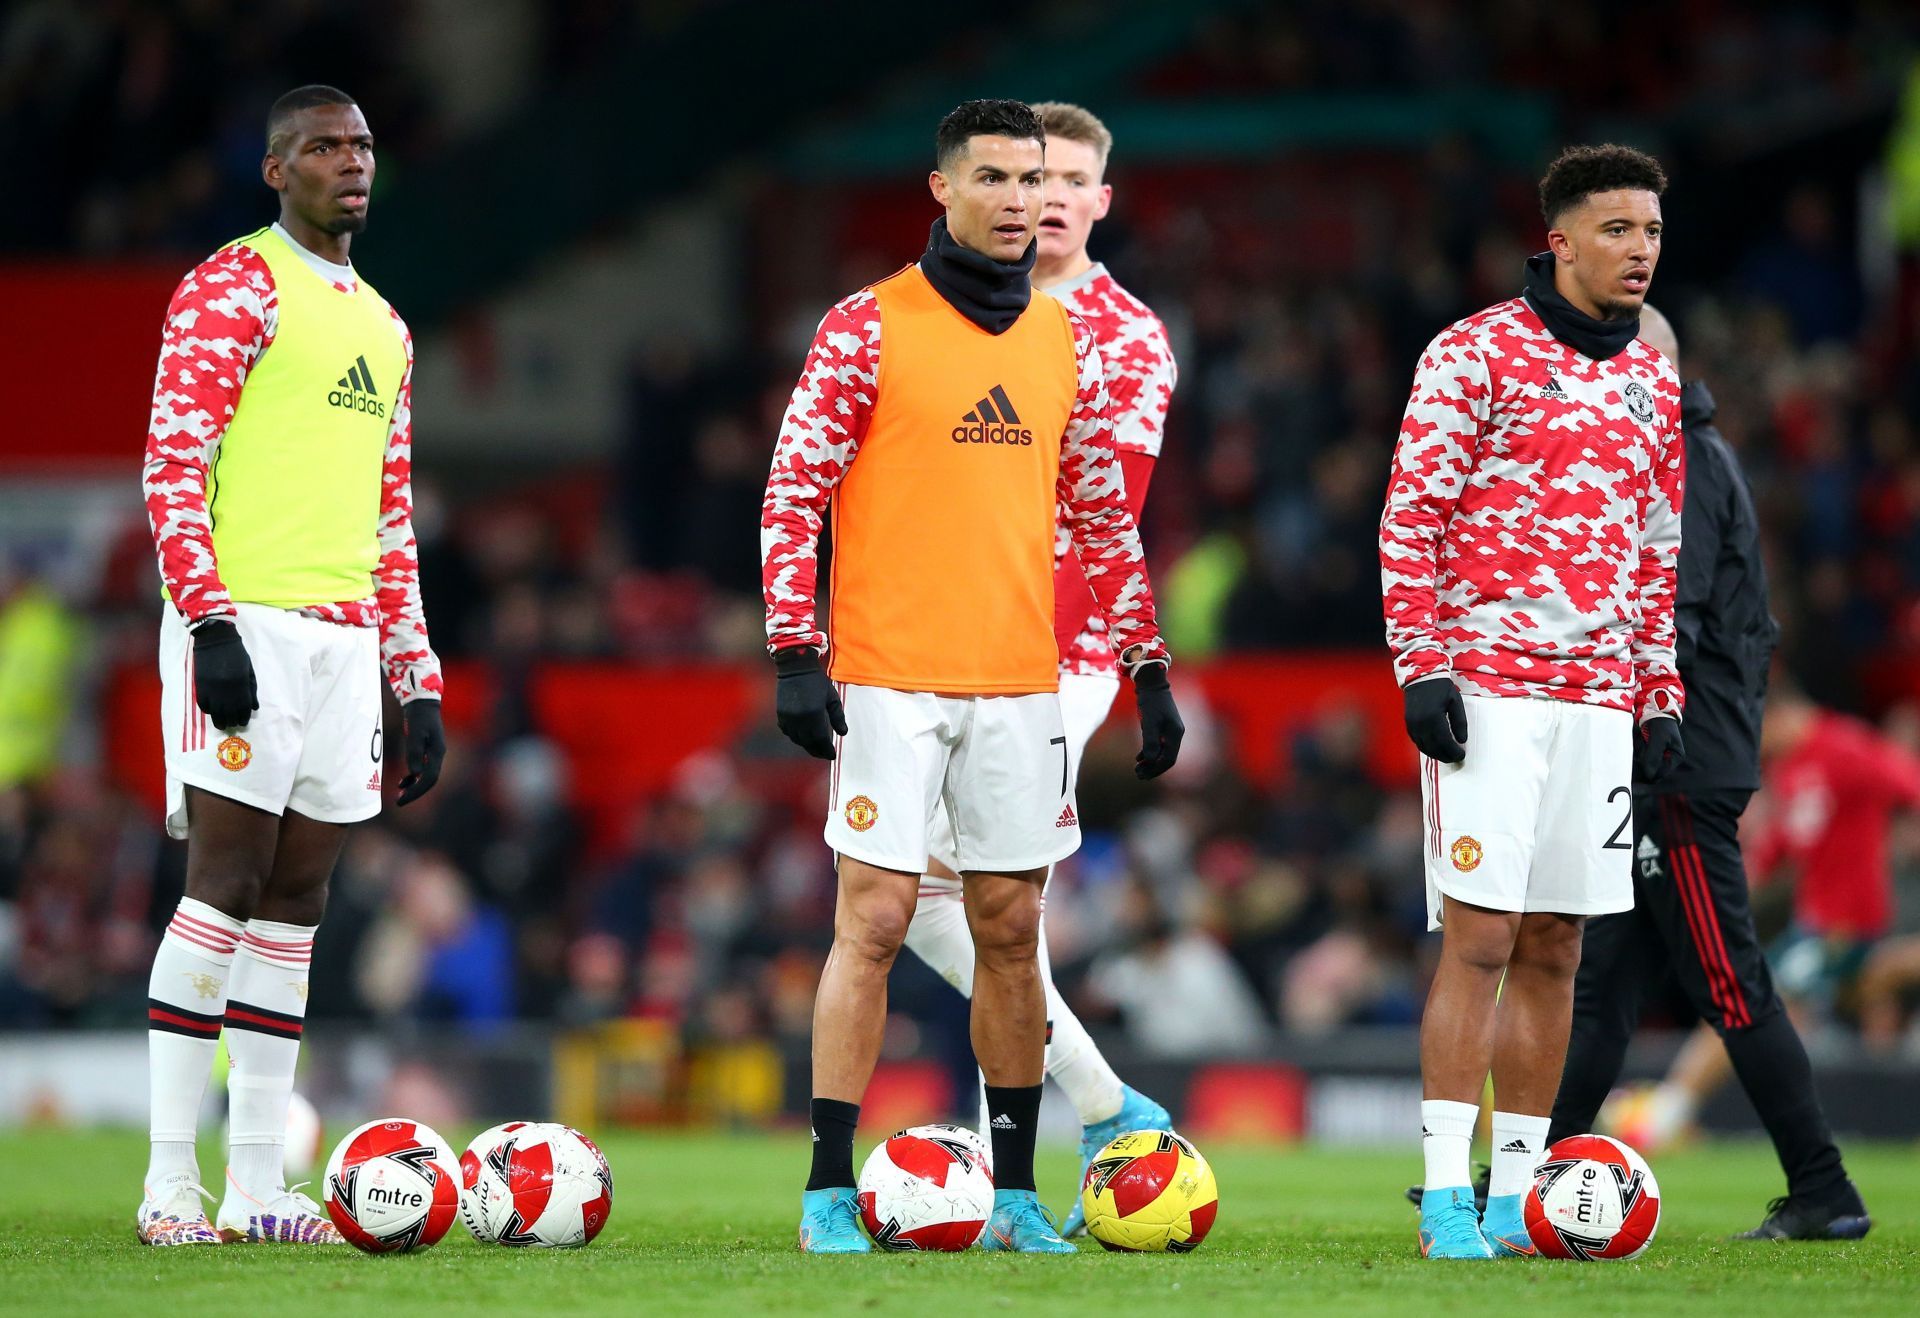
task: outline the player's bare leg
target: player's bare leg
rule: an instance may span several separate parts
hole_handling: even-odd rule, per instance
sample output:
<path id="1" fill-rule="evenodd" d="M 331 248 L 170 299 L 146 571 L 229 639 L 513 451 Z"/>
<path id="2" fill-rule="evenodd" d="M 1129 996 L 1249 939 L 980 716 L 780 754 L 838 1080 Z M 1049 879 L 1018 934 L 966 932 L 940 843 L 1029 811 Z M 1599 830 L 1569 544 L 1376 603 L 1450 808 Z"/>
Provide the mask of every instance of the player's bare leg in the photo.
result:
<path id="1" fill-rule="evenodd" d="M 1426 1165 L 1422 1211 L 1421 1246 L 1427 1258 L 1491 1258 L 1475 1212 L 1468 1159 L 1482 1091 L 1493 1062 L 1497 1005 L 1501 982 L 1520 930 L 1522 915 L 1474 906 L 1442 894 L 1442 949 L 1421 1023 L 1423 1149 Z"/>
<path id="2" fill-rule="evenodd" d="M 976 873 L 966 876 L 965 910 L 976 948 L 970 1032 L 976 1057 L 989 1087 L 1038 1087 L 1044 1079 L 1046 1003 L 1038 956 L 1040 896 L 1045 870 L 1035 870 L 1013 875 Z"/>
<path id="3" fill-rule="evenodd" d="M 1039 1107 L 1045 1069 L 1046 989 L 1039 958 L 1041 892 L 1048 871 L 1042 868 L 1008 874 L 970 872 L 964 875 L 966 913 L 977 951 L 970 1020 L 973 1045 L 986 1085 L 990 1137 L 994 1154 L 995 1207 L 982 1244 L 989 1249 L 1042 1253 L 1074 1253 L 1038 1205 L 1033 1166 Z"/>
<path id="4" fill-rule="evenodd" d="M 284 1185 L 286 1115 L 293 1088 L 306 1007 L 312 941 L 324 913 L 331 878 L 347 835 L 347 825 L 321 822 L 289 809 L 280 821 L 272 864 L 243 937 L 230 982 L 226 1026 L 232 1068 L 228 1083 L 230 1107 L 227 1188 L 216 1223 L 226 1241 L 341 1244 L 342 1238 L 312 1198 Z"/>
<path id="5" fill-rule="evenodd" d="M 1580 958 L 1583 917 L 1535 912 L 1521 917 L 1498 1003 L 1492 1067 L 1495 1107 L 1492 1124 L 1492 1170 L 1482 1231 L 1499 1255 L 1531 1255 L 1534 1250 L 1521 1218 L 1520 1205 L 1545 1148 L 1551 1109 L 1558 1089 L 1570 1035 L 1575 979 Z"/>
<path id="6" fill-rule="evenodd" d="M 839 859 L 834 940 L 817 990 L 812 1039 L 813 1093 L 811 1108 L 813 1155 L 798 1237 L 802 1251 L 826 1253 L 864 1253 L 872 1249 L 859 1227 L 854 1198 L 853 1144 L 860 1102 L 878 1058 L 885 1026 L 888 973 L 903 943 L 917 896 L 918 875 L 887 869 L 842 855 Z"/>
<path id="7" fill-rule="evenodd" d="M 219 1237 L 206 1214 L 194 1143 L 201 1104 L 222 1028 L 235 955 L 273 861 L 280 819 L 271 813 L 189 786 L 184 790 L 189 822 L 185 893 L 156 954 L 149 989 L 150 1116 L 151 1154 L 137 1226 L 141 1241 L 157 1245 L 219 1243 Z"/>

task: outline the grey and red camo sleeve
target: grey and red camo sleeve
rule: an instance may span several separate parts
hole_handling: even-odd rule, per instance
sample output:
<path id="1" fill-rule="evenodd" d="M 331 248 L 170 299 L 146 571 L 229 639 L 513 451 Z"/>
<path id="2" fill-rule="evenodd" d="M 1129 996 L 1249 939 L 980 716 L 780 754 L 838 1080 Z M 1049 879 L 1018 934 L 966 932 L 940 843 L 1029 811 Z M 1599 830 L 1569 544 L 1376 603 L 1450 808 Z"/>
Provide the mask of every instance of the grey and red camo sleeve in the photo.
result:
<path id="1" fill-rule="evenodd" d="M 1490 416 L 1491 382 L 1486 360 L 1467 335 L 1452 329 L 1433 340 L 1421 359 L 1398 436 L 1380 530 L 1380 555 L 1386 635 L 1399 685 L 1450 673 L 1450 657 L 1436 626 L 1438 562 L 1441 542 L 1474 463 L 1477 446 Z"/>
<path id="2" fill-rule="evenodd" d="M 1686 697 L 1677 666 L 1675 609 L 1684 494 L 1685 447 L 1677 400 L 1665 405 L 1666 416 L 1660 443 L 1640 497 L 1642 531 L 1635 580 L 1639 611 L 1632 644 L 1632 656 L 1637 684 L 1636 723 L 1657 716 L 1681 717 Z"/>
<path id="3" fill-rule="evenodd" d="M 769 652 L 805 645 L 825 653 L 828 640 L 816 616 L 818 542 L 829 500 L 857 454 L 876 401 L 882 319 L 876 297 L 864 291 L 837 302 L 821 322 L 784 415 L 765 492 L 761 521 L 761 555 Z"/>
<path id="4" fill-rule="evenodd" d="M 439 661 L 430 646 L 420 590 L 417 547 L 412 524 L 411 458 L 412 428 L 411 404 L 415 346 L 405 322 L 395 312 L 392 316 L 405 345 L 406 367 L 396 396 L 384 460 L 381 507 L 377 533 L 379 553 L 374 582 L 382 660 L 388 682 L 401 704 L 420 697 L 441 698 L 444 685 Z"/>
<path id="5" fill-rule="evenodd" d="M 1145 662 L 1169 662 L 1170 656 L 1159 633 L 1154 603 L 1137 525 L 1127 503 L 1121 470 L 1115 453 L 1111 410 L 1101 358 L 1091 331 L 1079 317 L 1071 315 L 1078 380 L 1076 400 L 1062 440 L 1058 499 L 1060 514 L 1091 591 L 1107 621 L 1110 640 L 1123 665 L 1130 674 Z"/>
<path id="6" fill-rule="evenodd" d="M 142 472 L 143 494 L 161 575 L 173 604 L 190 628 L 212 619 L 238 616 L 215 559 L 207 491 L 207 478 L 252 366 L 273 339 L 277 322 L 277 293 L 266 262 L 247 247 L 235 246 L 221 250 L 195 268 L 179 284 L 168 309 L 156 377 Z"/>

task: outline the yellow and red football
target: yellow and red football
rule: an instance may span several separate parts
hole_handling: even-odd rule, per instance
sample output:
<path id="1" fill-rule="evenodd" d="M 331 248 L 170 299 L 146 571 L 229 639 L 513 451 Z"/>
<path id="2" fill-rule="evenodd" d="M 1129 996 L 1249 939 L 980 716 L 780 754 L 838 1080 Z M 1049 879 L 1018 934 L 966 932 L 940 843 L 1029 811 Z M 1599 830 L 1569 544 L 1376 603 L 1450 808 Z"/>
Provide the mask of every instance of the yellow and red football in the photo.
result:
<path id="1" fill-rule="evenodd" d="M 1186 1253 L 1199 1246 L 1213 1225 L 1219 1204 L 1215 1174 L 1197 1149 L 1185 1138 L 1166 1131 L 1137 1131 L 1121 1135 L 1106 1146 L 1089 1164 L 1082 1189 L 1082 1203 L 1089 1233 L 1109 1251 Z"/>

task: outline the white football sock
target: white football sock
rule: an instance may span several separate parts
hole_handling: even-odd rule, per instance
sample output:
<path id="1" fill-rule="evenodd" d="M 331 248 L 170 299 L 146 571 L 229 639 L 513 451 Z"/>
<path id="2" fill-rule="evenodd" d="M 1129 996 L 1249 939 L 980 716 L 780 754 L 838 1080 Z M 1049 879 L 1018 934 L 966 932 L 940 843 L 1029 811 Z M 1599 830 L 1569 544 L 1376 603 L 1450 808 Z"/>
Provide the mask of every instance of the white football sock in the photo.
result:
<path id="1" fill-rule="evenodd" d="M 964 903 L 957 891 L 954 895 L 923 896 L 918 900 L 904 940 L 907 947 L 943 979 L 965 996 L 971 997 L 976 961 L 975 947 L 966 918 Z"/>
<path id="2" fill-rule="evenodd" d="M 1115 1117 L 1124 1102 L 1124 1086 L 1058 990 L 1052 977 L 1043 910 L 1039 940 L 1039 959 L 1047 1001 L 1049 1036 L 1046 1060 L 1047 1074 L 1059 1085 L 1072 1104 L 1083 1128 Z"/>
<path id="3" fill-rule="evenodd" d="M 151 1187 L 167 1176 L 184 1173 L 198 1179 L 195 1143 L 199 1114 L 221 1030 L 231 968 L 243 924 L 205 903 L 183 897 L 159 944 L 149 978 L 150 1161 L 146 1181 Z"/>
<path id="4" fill-rule="evenodd" d="M 256 919 L 249 921 L 242 936 L 230 985 L 225 1025 L 231 1062 L 229 1081 L 229 1181 L 243 1194 L 265 1203 L 283 1187 L 287 1111 L 292 1092 L 305 1012 L 314 928 Z"/>
<path id="5" fill-rule="evenodd" d="M 1469 1162 L 1470 1148 L 1479 1113 L 1478 1105 L 1445 1100 L 1423 1100 L 1421 1104 L 1425 1169 L 1424 1188 L 1429 1190 L 1467 1187 L 1471 1185 Z"/>
<path id="6" fill-rule="evenodd" d="M 1489 1197 L 1523 1194 L 1530 1185 L 1545 1148 L 1551 1118 L 1544 1116 L 1528 1116 L 1496 1110 L 1491 1119 L 1491 1137 L 1492 1149 Z"/>

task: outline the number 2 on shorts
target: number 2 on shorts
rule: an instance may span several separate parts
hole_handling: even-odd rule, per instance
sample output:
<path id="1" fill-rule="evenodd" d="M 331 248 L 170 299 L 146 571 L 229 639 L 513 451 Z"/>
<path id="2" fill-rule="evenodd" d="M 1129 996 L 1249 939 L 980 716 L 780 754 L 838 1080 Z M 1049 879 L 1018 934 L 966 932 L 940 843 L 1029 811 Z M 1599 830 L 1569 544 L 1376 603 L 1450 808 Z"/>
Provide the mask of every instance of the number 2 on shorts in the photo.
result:
<path id="1" fill-rule="evenodd" d="M 1626 814 L 1602 848 L 1630 850 L 1632 845 L 1624 837 L 1632 821 L 1631 787 L 1626 786 L 1615 787 L 1609 794 L 1606 801 L 1610 804 L 1623 794 L 1630 798 Z"/>

